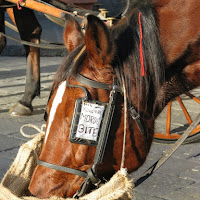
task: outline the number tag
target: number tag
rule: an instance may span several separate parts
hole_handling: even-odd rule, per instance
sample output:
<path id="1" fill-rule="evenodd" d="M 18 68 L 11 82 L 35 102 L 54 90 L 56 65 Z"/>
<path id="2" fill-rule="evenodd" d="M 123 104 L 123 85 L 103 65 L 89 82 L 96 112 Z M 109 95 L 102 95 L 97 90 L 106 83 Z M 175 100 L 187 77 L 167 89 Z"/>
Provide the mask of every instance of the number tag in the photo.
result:
<path id="1" fill-rule="evenodd" d="M 95 145 L 97 144 L 99 133 L 101 126 L 102 118 L 104 113 L 105 107 L 105 105 L 96 102 L 80 101 L 80 99 L 78 99 L 76 103 L 72 124 L 72 126 L 70 132 L 70 141 L 72 142 L 84 144 Z"/>
<path id="2" fill-rule="evenodd" d="M 85 139 L 90 140 L 97 141 L 97 139 L 101 122 L 103 113 L 104 111 L 104 106 L 92 103 L 84 103 L 83 102 L 78 125 L 78 127 L 76 133 L 76 137 Z"/>

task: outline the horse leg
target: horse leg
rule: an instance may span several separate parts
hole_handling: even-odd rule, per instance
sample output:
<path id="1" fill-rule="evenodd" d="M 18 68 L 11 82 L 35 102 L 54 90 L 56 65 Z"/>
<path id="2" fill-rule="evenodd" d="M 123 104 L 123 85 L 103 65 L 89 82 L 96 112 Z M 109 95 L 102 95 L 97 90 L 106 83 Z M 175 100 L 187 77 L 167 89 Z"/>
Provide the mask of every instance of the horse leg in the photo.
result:
<path id="1" fill-rule="evenodd" d="M 167 104 L 170 101 L 174 98 L 182 94 L 199 86 L 200 86 L 200 78 L 199 80 L 200 74 L 200 61 L 196 61 L 196 62 L 186 66 L 181 73 L 177 73 L 171 76 L 169 76 L 163 85 L 158 95 L 157 94 L 157 98 L 154 111 L 154 117 L 156 118 L 161 112 Z"/>
<path id="2" fill-rule="evenodd" d="M 32 105 L 32 101 L 36 96 L 40 95 L 40 52 L 39 48 L 29 46 L 25 45 L 25 46 L 27 61 L 26 77 L 25 92 L 21 100 L 10 109 L 9 113 L 14 116 L 30 115 L 32 113 L 33 109 Z M 22 40 L 29 41 L 35 43 L 39 43 L 40 41 L 40 37 L 42 29 L 38 21 L 37 20 L 33 11 L 26 8 L 22 8 L 22 10 L 18 10 L 17 8 L 13 8 L 15 20 L 20 36 Z"/>
<path id="3" fill-rule="evenodd" d="M 0 32 L 6 33 L 5 32 L 5 23 L 4 22 L 5 18 L 4 13 L 5 13 L 5 9 L 4 8 L 0 8 Z M 6 38 L 2 35 L 0 33 L 0 54 L 2 52 L 6 45 Z"/>

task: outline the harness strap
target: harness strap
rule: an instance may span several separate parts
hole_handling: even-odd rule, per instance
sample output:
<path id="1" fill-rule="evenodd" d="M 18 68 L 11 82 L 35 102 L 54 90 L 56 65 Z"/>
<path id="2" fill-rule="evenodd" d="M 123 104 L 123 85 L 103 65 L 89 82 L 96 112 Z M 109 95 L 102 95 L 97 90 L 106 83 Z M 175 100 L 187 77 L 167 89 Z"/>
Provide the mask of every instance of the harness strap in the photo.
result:
<path id="1" fill-rule="evenodd" d="M 163 154 L 161 158 L 157 161 L 147 170 L 143 173 L 140 177 L 136 178 L 134 182 L 135 186 L 136 187 L 142 183 L 150 176 L 162 166 L 170 157 L 178 148 L 185 140 L 195 128 L 200 122 L 200 114 L 198 114 L 198 115 L 192 123 L 181 136 L 167 151 Z"/>
<path id="2" fill-rule="evenodd" d="M 80 74 L 75 74 L 77 75 L 73 75 L 74 80 L 75 79 L 79 82 L 87 86 L 94 88 L 102 89 L 111 90 L 113 86 L 115 87 L 115 91 L 117 92 L 121 92 L 121 88 L 116 85 L 110 85 L 103 83 L 95 81 L 84 76 Z M 131 107 L 129 110 L 131 116 L 135 121 L 141 133 L 146 137 L 147 137 L 147 134 L 146 134 L 142 123 L 140 117 L 140 115 L 139 115 L 134 107 Z"/>
<path id="3" fill-rule="evenodd" d="M 98 177 L 98 172 L 97 172 L 99 164 L 102 163 L 103 158 L 105 150 L 107 143 L 108 138 L 112 120 L 113 114 L 115 109 L 115 105 L 116 95 L 117 93 L 115 89 L 116 81 L 115 79 L 114 81 L 113 88 L 110 94 L 110 99 L 108 105 L 107 105 L 104 117 L 102 124 L 102 127 L 100 133 L 98 144 L 97 146 L 93 164 L 91 168 L 87 170 L 88 176 L 84 181 L 81 187 L 76 193 L 74 196 L 74 197 L 78 198 L 84 194 L 87 190 L 88 185 L 92 182 L 94 185 L 98 187 L 101 183 L 101 181 Z"/>
<path id="4" fill-rule="evenodd" d="M 106 84 L 101 82 L 98 82 L 88 78 L 80 74 L 75 74 L 77 75 L 73 75 L 73 78 L 79 82 L 85 85 L 93 88 L 104 89 L 108 90 L 112 90 L 113 86 L 113 85 Z M 116 92 L 121 92 L 121 88 L 116 85 L 115 84 L 116 89 L 115 87 Z"/>
<path id="5" fill-rule="evenodd" d="M 7 8 L 16 7 L 16 5 L 12 4 L 8 4 L 10 5 L 1 5 L 0 8 Z"/>
<path id="6" fill-rule="evenodd" d="M 24 45 L 31 46 L 39 48 L 48 49 L 64 49 L 66 48 L 65 45 L 53 44 L 38 44 L 31 42 L 26 41 L 17 39 L 17 38 L 10 36 L 2 32 L 0 32 L 0 35 L 2 35 L 7 38 L 19 43 L 23 44 Z"/>
<path id="7" fill-rule="evenodd" d="M 109 134 L 110 129 L 113 115 L 115 109 L 116 91 L 114 90 L 112 90 L 110 95 L 110 99 L 106 109 L 105 115 L 103 121 L 101 130 L 98 145 L 96 151 L 95 157 L 94 159 L 94 163 L 92 168 L 95 172 L 96 168 L 95 167 L 93 167 L 101 163 L 103 159 L 104 154 L 107 143 L 107 141 Z"/>
<path id="8" fill-rule="evenodd" d="M 87 177 L 87 173 L 83 171 L 75 169 L 69 168 L 70 167 L 65 167 L 57 165 L 42 161 L 38 159 L 37 162 L 38 165 L 48 168 L 64 172 L 77 175 L 85 178 Z"/>

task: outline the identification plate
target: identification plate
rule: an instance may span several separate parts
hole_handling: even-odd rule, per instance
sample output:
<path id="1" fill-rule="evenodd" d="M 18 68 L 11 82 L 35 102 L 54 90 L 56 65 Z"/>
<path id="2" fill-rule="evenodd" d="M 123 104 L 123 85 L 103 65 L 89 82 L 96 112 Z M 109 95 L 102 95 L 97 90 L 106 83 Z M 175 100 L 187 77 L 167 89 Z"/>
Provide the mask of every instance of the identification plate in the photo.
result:
<path id="1" fill-rule="evenodd" d="M 94 102 L 85 101 L 82 99 L 77 99 L 71 128 L 70 133 L 70 140 L 71 142 L 84 144 L 91 145 L 96 145 L 97 143 L 98 138 L 101 126 L 102 118 L 104 113 L 105 107 L 104 103 Z"/>
<path id="2" fill-rule="evenodd" d="M 97 141 L 97 137 L 98 135 L 101 122 L 103 113 L 104 111 L 104 106 L 103 106 L 87 102 L 89 103 L 83 103 L 79 120 L 78 127 L 76 133 L 76 137 L 85 139 L 90 140 Z"/>

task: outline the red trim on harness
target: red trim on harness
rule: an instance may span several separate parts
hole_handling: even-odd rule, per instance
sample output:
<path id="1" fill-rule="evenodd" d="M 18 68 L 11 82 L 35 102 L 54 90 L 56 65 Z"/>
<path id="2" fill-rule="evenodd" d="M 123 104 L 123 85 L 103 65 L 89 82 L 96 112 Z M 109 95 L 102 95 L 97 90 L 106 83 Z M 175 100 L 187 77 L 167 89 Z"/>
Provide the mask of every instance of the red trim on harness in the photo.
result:
<path id="1" fill-rule="evenodd" d="M 19 11 L 20 9 L 21 11 L 22 7 L 20 3 L 24 3 L 24 0 L 18 0 L 17 3 L 17 7 Z"/>
<path id="2" fill-rule="evenodd" d="M 141 12 L 139 12 L 138 17 L 140 32 L 140 42 L 139 46 L 140 56 L 141 70 L 141 75 L 143 76 L 147 75 L 146 74 L 144 66 L 143 50 L 142 45 L 143 34 L 142 30 L 141 17 Z"/>

